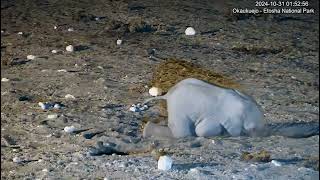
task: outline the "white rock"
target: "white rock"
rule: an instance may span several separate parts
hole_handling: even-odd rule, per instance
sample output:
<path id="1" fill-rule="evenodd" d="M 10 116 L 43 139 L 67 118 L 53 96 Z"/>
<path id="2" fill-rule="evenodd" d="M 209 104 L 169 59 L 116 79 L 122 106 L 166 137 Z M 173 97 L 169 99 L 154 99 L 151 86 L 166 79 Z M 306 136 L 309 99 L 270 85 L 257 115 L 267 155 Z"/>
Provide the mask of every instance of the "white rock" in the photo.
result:
<path id="1" fill-rule="evenodd" d="M 280 167 L 278 166 L 282 166 L 282 165 L 279 161 L 273 160 L 270 162 L 274 165 Z"/>
<path id="2" fill-rule="evenodd" d="M 61 106 L 58 104 L 56 104 L 52 107 L 55 109 L 61 109 Z"/>
<path id="3" fill-rule="evenodd" d="M 32 60 L 36 58 L 36 56 L 32 55 L 28 55 L 27 58 L 28 60 Z"/>
<path id="4" fill-rule="evenodd" d="M 73 95 L 69 94 L 68 94 L 64 96 L 66 97 L 64 98 L 69 99 L 76 99 Z"/>
<path id="5" fill-rule="evenodd" d="M 57 70 L 57 72 L 67 72 L 67 70 L 65 69 L 59 69 L 61 70 Z"/>
<path id="6" fill-rule="evenodd" d="M 58 114 L 51 114 L 47 116 L 47 119 L 56 119 L 58 116 Z"/>
<path id="7" fill-rule="evenodd" d="M 117 45 L 121 45 L 122 44 L 122 40 L 118 39 L 116 42 Z"/>
<path id="8" fill-rule="evenodd" d="M 57 29 L 59 27 L 55 26 L 54 25 L 54 29 Z"/>
<path id="9" fill-rule="evenodd" d="M 195 35 L 196 33 L 197 32 L 193 29 L 195 28 L 189 27 L 185 30 L 185 34 L 189 36 Z"/>
<path id="10" fill-rule="evenodd" d="M 138 112 L 138 108 L 134 106 L 132 106 L 128 109 L 133 112 Z"/>
<path id="11" fill-rule="evenodd" d="M 188 173 L 197 174 L 201 172 L 196 168 L 192 168 L 188 171 L 190 172 Z"/>
<path id="12" fill-rule="evenodd" d="M 212 140 L 212 144 L 215 144 L 215 142 L 216 141 Z"/>
<path id="13" fill-rule="evenodd" d="M 173 161 L 170 157 L 166 156 L 161 156 L 158 161 L 158 168 L 159 170 L 163 170 L 166 171 L 171 169 Z"/>
<path id="14" fill-rule="evenodd" d="M 49 108 L 47 104 L 42 102 L 39 102 L 38 104 L 41 108 L 41 109 L 45 110 Z"/>
<path id="15" fill-rule="evenodd" d="M 15 157 L 11 160 L 15 163 L 20 163 L 24 161 L 22 159 L 18 157 Z"/>
<path id="16" fill-rule="evenodd" d="M 7 82 L 11 80 L 7 78 L 3 78 L 2 77 L 1 82 Z"/>
<path id="17" fill-rule="evenodd" d="M 95 17 L 95 21 L 99 21 L 101 19 L 99 17 Z"/>
<path id="18" fill-rule="evenodd" d="M 69 33 L 70 32 L 73 32 L 75 30 L 72 28 L 68 28 Z"/>
<path id="19" fill-rule="evenodd" d="M 20 35 L 23 35 L 23 32 L 19 32 L 16 34 Z"/>
<path id="20" fill-rule="evenodd" d="M 64 129 L 65 132 L 70 133 L 74 133 L 72 132 L 76 131 L 76 128 L 73 126 L 66 126 Z"/>
<path id="21" fill-rule="evenodd" d="M 158 96 L 162 94 L 162 90 L 161 89 L 156 87 L 153 87 L 149 89 L 149 94 L 152 96 Z"/>
<path id="22" fill-rule="evenodd" d="M 48 172 L 48 169 L 43 169 L 42 172 Z"/>
<path id="23" fill-rule="evenodd" d="M 55 54 L 59 52 L 57 50 L 53 50 L 52 49 L 51 53 Z"/>
<path id="24" fill-rule="evenodd" d="M 1 34 L 4 33 L 4 30 L 1 30 Z"/>
<path id="25" fill-rule="evenodd" d="M 72 45 L 68 45 L 67 47 L 66 45 L 66 51 L 71 52 L 75 51 L 74 50 L 74 47 Z"/>

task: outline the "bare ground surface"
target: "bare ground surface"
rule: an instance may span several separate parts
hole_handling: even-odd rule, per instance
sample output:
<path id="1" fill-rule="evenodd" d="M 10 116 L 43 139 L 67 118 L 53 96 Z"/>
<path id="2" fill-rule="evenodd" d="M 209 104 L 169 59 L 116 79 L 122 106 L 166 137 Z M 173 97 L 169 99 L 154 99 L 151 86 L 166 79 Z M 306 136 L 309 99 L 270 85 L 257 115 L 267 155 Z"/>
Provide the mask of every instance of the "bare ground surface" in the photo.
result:
<path id="1" fill-rule="evenodd" d="M 239 138 L 219 137 L 207 139 L 203 138 L 191 138 L 175 140 L 142 139 L 140 127 L 143 120 L 143 114 L 131 112 L 128 108 L 134 103 L 141 102 L 148 97 L 148 86 L 152 76 L 153 69 L 160 61 L 149 60 L 148 50 L 155 48 L 157 57 L 175 57 L 199 64 L 204 67 L 229 76 L 245 87 L 247 93 L 253 96 L 264 109 L 267 122 L 318 122 L 319 116 L 319 29 L 318 8 L 316 14 L 284 15 L 285 14 L 236 16 L 226 14 L 225 7 L 254 7 L 254 3 L 233 2 L 221 7 L 218 2 L 202 1 L 115 1 L 84 0 L 12 1 L 1 1 L 1 78 L 9 78 L 9 82 L 1 82 L 1 178 L 6 179 L 196 179 L 319 179 L 318 163 L 319 159 L 319 136 L 298 139 L 275 136 L 260 138 Z M 124 151 L 144 151 L 150 147 L 164 148 L 175 162 L 171 171 L 157 171 L 157 160 L 148 152 L 133 153 L 127 156 L 107 155 L 93 157 L 87 154 L 88 148 L 95 145 L 99 141 L 116 144 L 117 149 Z M 263 149 L 270 151 L 272 159 L 279 161 L 283 165 L 278 167 L 271 163 L 240 161 L 242 151 L 256 152 Z M 78 129 L 86 129 L 90 128 L 89 132 L 103 131 L 91 139 L 85 139 L 83 135 L 88 131 L 73 135 L 63 132 L 64 126 L 74 126 Z M 42 110 L 37 102 L 60 102 L 66 107 L 58 110 Z M 184 29 L 189 26 L 194 27 L 198 33 L 194 36 L 184 36 Z M 65 47 L 70 44 L 76 47 L 76 52 L 66 52 Z M 33 60 L 26 60 L 29 53 L 38 57 Z M 15 157 L 26 160 L 20 163 L 12 162 Z M 118 38 L 124 40 L 120 46 L 115 45 Z M 74 95 L 75 99 L 65 99 L 66 94 Z M 58 118 L 52 119 L 46 118 L 52 114 L 57 114 Z M 73 27 L 74 31 L 69 33 L 68 29 Z M 59 50 L 55 55 L 51 50 Z M 149 113 L 157 113 L 152 108 Z"/>

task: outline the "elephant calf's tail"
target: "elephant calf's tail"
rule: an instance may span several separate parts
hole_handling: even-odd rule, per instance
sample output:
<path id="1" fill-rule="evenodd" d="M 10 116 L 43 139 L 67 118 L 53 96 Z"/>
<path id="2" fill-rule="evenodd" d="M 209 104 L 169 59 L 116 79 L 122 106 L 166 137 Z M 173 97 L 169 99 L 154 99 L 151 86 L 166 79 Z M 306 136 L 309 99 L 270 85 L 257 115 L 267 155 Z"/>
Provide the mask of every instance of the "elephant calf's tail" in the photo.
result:
<path id="1" fill-rule="evenodd" d="M 298 123 L 276 123 L 268 124 L 267 126 L 269 135 L 276 135 L 294 138 L 305 138 L 317 135 L 319 135 L 319 122 L 300 122 Z"/>

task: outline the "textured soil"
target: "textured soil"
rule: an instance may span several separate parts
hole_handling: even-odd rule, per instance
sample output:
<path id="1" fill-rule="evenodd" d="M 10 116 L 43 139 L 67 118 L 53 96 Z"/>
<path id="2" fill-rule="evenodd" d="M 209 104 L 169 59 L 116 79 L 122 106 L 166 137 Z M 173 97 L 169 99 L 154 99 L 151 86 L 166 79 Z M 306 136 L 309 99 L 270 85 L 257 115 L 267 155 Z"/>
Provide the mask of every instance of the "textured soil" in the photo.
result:
<path id="1" fill-rule="evenodd" d="M 1 179 L 217 179 L 319 179 L 319 136 L 304 138 L 288 138 L 279 136 L 261 137 L 237 137 L 189 138 L 176 140 L 146 139 L 142 138 L 141 129 L 146 114 L 156 118 L 159 113 L 157 108 L 151 108 L 145 112 L 139 113 L 129 111 L 130 106 L 140 102 L 149 97 L 148 91 L 155 67 L 166 58 L 182 59 L 230 77 L 242 86 L 245 92 L 253 96 L 262 107 L 265 113 L 265 118 L 268 123 L 309 122 L 319 122 L 319 32 L 318 3 L 310 3 L 317 13 L 311 14 L 275 14 L 237 15 L 230 13 L 230 9 L 237 7 L 254 7 L 254 2 L 231 1 L 225 4 L 218 1 L 148 1 L 50 0 L 2 0 L 1 5 L 1 77 L 10 80 L 1 82 Z M 91 156 L 86 152 L 99 141 L 115 145 L 116 149 L 123 152 L 130 152 L 129 155 L 114 155 Z M 151 148 L 164 150 L 173 160 L 172 171 L 162 171 L 157 169 L 157 160 L 150 151 Z M 242 152 L 258 152 L 264 149 L 270 153 L 271 159 L 280 162 L 280 167 L 271 162 L 241 161 Z M 62 109 L 41 110 L 38 102 L 58 102 L 64 105 Z M 197 33 L 195 36 L 187 36 L 183 33 L 188 26 L 194 27 Z M 72 134 L 64 132 L 65 126 L 73 126 L 82 131 Z M 68 52 L 64 49 L 69 45 L 75 46 L 75 52 Z M 86 140 L 86 134 L 98 132 L 96 136 Z M 28 60 L 27 55 L 35 55 L 36 59 Z M 56 114 L 57 118 L 48 119 L 48 115 Z M 75 98 L 64 98 L 68 94 L 72 94 Z M 116 44 L 117 39 L 123 40 L 121 45 Z M 55 55 L 52 50 L 58 51 Z M 152 54 L 155 58 L 149 58 Z"/>

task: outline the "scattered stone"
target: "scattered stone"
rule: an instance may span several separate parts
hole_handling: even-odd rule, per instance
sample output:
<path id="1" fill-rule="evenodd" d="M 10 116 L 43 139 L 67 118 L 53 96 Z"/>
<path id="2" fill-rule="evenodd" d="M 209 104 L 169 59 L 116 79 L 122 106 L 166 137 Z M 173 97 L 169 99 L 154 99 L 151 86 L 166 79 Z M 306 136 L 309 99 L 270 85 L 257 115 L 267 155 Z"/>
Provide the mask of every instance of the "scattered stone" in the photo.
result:
<path id="1" fill-rule="evenodd" d="M 69 32 L 73 32 L 75 30 L 72 28 L 68 28 L 67 32 L 68 31 Z"/>
<path id="2" fill-rule="evenodd" d="M 54 104 L 53 108 L 56 109 L 61 109 L 63 107 L 59 104 L 57 103 L 55 104 Z"/>
<path id="3" fill-rule="evenodd" d="M 55 31 L 58 27 L 56 26 L 54 26 Z"/>
<path id="4" fill-rule="evenodd" d="M 51 53 L 55 54 L 59 52 L 57 50 L 53 50 L 52 49 Z"/>
<path id="5" fill-rule="evenodd" d="M 22 159 L 18 157 L 15 157 L 11 160 L 15 163 L 19 163 L 18 164 L 23 162 L 23 160 Z"/>
<path id="6" fill-rule="evenodd" d="M 200 172 L 200 170 L 196 168 L 191 168 L 189 171 L 190 174 L 199 174 Z"/>
<path id="7" fill-rule="evenodd" d="M 173 161 L 169 156 L 161 156 L 158 161 L 158 168 L 159 170 L 163 170 L 166 171 L 171 169 Z"/>
<path id="8" fill-rule="evenodd" d="M 278 167 L 283 165 L 278 161 L 274 160 L 273 160 L 272 159 L 271 163 L 276 166 Z"/>
<path id="9" fill-rule="evenodd" d="M 57 72 L 67 72 L 67 70 L 65 69 L 59 69 L 61 70 L 57 70 Z"/>
<path id="10" fill-rule="evenodd" d="M 24 96 L 21 96 L 17 99 L 20 101 L 27 101 L 31 100 L 31 97 L 27 95 L 22 95 Z"/>
<path id="11" fill-rule="evenodd" d="M 47 116 L 47 119 L 54 119 L 58 118 L 58 114 L 51 114 Z"/>
<path id="12" fill-rule="evenodd" d="M 46 103 L 40 102 L 37 104 L 42 108 L 40 109 L 46 110 L 50 108 L 50 105 Z"/>
<path id="13" fill-rule="evenodd" d="M 64 129 L 64 131 L 71 134 L 72 133 L 77 130 L 76 129 L 74 126 L 66 126 Z"/>
<path id="14" fill-rule="evenodd" d="M 72 45 L 68 45 L 66 48 L 66 51 L 71 52 L 75 51 L 74 50 L 74 47 Z"/>
<path id="15" fill-rule="evenodd" d="M 23 35 L 23 32 L 19 32 L 16 34 L 20 35 Z"/>
<path id="16" fill-rule="evenodd" d="M 135 112 L 139 112 L 144 111 L 148 109 L 148 106 L 146 105 L 141 105 L 139 102 L 137 105 L 133 104 L 129 109 L 130 111 Z"/>
<path id="17" fill-rule="evenodd" d="M 163 93 L 161 89 L 156 87 L 153 87 L 149 89 L 149 94 L 152 96 L 158 96 L 162 94 Z"/>
<path id="18" fill-rule="evenodd" d="M 33 60 L 37 57 L 33 55 L 32 55 L 28 55 L 27 58 L 29 60 Z"/>
<path id="19" fill-rule="evenodd" d="M 52 103 L 48 102 L 44 103 L 43 102 L 39 102 L 38 105 L 44 110 L 48 110 L 53 108 L 56 109 L 61 109 L 63 105 L 59 103 Z"/>
<path id="20" fill-rule="evenodd" d="M 3 78 L 2 77 L 1 82 L 7 82 L 11 80 L 7 78 Z"/>
<path id="21" fill-rule="evenodd" d="M 73 95 L 69 94 L 68 94 L 64 96 L 66 97 L 64 98 L 69 99 L 76 99 Z"/>
<path id="22" fill-rule="evenodd" d="M 197 32 L 193 29 L 195 28 L 189 27 L 185 30 L 185 34 L 189 36 L 195 35 L 196 33 Z"/>
<path id="23" fill-rule="evenodd" d="M 122 40 L 118 39 L 116 42 L 117 45 L 121 45 L 122 44 Z"/>

